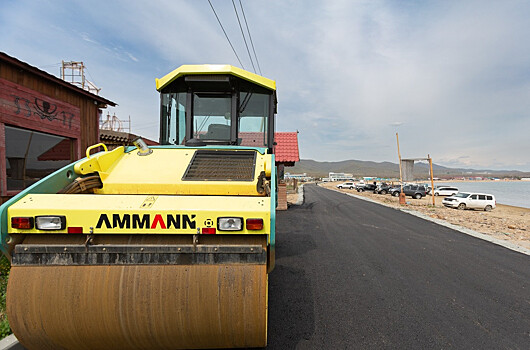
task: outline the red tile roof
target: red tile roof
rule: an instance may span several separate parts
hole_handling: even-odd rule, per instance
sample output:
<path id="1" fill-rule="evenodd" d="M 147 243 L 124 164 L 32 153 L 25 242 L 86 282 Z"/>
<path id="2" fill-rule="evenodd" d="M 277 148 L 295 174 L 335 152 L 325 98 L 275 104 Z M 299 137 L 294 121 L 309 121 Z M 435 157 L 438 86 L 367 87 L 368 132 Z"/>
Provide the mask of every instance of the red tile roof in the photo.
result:
<path id="1" fill-rule="evenodd" d="M 300 160 L 299 157 L 298 139 L 297 138 L 298 132 L 275 132 L 275 140 L 276 144 L 274 154 L 275 152 L 276 162 L 296 162 Z"/>
<path id="2" fill-rule="evenodd" d="M 297 136 L 298 132 L 275 132 L 275 142 L 278 144 L 274 147 L 274 151 L 276 158 L 276 162 L 285 163 L 293 163 L 299 161 L 299 152 Z M 260 147 L 264 147 L 264 133 L 254 132 L 240 132 L 238 136 L 242 139 L 240 144 L 243 146 Z"/>

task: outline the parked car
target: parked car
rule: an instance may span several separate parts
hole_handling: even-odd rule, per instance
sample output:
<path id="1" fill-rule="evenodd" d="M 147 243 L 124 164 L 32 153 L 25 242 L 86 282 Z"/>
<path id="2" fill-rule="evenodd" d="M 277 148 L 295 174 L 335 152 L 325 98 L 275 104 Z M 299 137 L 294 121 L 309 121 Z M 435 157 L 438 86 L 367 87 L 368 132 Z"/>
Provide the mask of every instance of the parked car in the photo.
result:
<path id="1" fill-rule="evenodd" d="M 347 182 L 340 184 L 336 185 L 337 188 L 341 189 L 345 188 L 349 189 L 353 189 L 355 187 L 355 183 L 351 182 Z"/>
<path id="2" fill-rule="evenodd" d="M 359 192 L 368 191 L 374 191 L 376 188 L 377 187 L 376 184 L 370 183 L 366 184 L 365 182 L 365 184 L 361 184 L 356 186 L 356 190 Z"/>
<path id="3" fill-rule="evenodd" d="M 456 208 L 461 210 L 468 209 L 480 209 L 486 211 L 490 211 L 496 207 L 496 200 L 494 195 L 481 193 L 474 193 L 460 192 L 453 196 L 448 197 L 443 199 L 442 204 L 447 207 Z"/>
<path id="4" fill-rule="evenodd" d="M 388 191 L 393 188 L 391 185 L 384 183 L 380 183 L 382 184 L 377 185 L 376 190 L 375 188 L 373 192 L 377 194 L 382 194 L 384 195 L 390 192 Z"/>
<path id="5" fill-rule="evenodd" d="M 452 196 L 458 193 L 459 192 L 458 188 L 454 187 L 447 186 L 443 186 L 434 189 L 434 195 L 437 196 Z"/>
<path id="6" fill-rule="evenodd" d="M 422 185 L 407 185 L 403 186 L 403 192 L 406 196 L 410 196 L 416 199 L 420 199 L 425 196 L 426 196 L 426 190 L 424 186 Z M 401 192 L 401 187 L 397 187 L 393 189 L 388 193 L 390 193 L 397 198 Z"/>

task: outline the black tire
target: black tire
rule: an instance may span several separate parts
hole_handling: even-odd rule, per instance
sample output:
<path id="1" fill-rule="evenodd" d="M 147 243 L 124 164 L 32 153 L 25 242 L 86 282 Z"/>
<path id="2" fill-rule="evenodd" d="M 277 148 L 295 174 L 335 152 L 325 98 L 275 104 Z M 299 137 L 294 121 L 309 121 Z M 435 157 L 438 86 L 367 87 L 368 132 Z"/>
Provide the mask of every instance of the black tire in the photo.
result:
<path id="1" fill-rule="evenodd" d="M 393 192 L 392 195 L 392 196 L 397 197 L 399 196 L 399 192 L 395 191 L 397 192 Z"/>
<path id="2" fill-rule="evenodd" d="M 337 187 L 340 189 L 342 189 L 342 186 Z"/>
<path id="3" fill-rule="evenodd" d="M 348 188 L 351 190 L 354 188 L 351 186 Z"/>
<path id="4" fill-rule="evenodd" d="M 414 196 L 415 199 L 421 199 L 422 197 L 423 196 L 419 193 L 416 193 Z"/>
<path id="5" fill-rule="evenodd" d="M 488 212 L 492 210 L 493 209 L 491 205 L 487 205 L 484 209 L 484 211 L 487 211 Z"/>
<path id="6" fill-rule="evenodd" d="M 439 196 L 439 193 L 436 193 L 433 195 L 438 196 Z"/>
<path id="7" fill-rule="evenodd" d="M 361 188 L 360 187 L 357 191 L 359 192 L 363 192 L 365 190 Z"/>
<path id="8" fill-rule="evenodd" d="M 465 210 L 466 208 L 466 207 L 465 203 L 460 203 L 457 208 L 457 209 L 461 210 Z"/>
<path id="9" fill-rule="evenodd" d="M 382 195 L 386 195 L 387 193 L 387 191 L 386 190 L 382 190 L 381 193 Z"/>

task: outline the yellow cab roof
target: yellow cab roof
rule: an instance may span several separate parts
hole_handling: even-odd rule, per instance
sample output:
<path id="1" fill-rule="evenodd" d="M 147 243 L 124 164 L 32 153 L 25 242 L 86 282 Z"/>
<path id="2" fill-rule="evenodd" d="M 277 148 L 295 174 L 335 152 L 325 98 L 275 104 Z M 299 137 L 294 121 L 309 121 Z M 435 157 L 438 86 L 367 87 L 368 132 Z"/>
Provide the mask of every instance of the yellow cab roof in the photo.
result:
<path id="1" fill-rule="evenodd" d="M 266 78 L 231 65 L 221 65 L 205 64 L 203 65 L 183 65 L 161 78 L 156 80 L 156 88 L 159 92 L 161 90 L 175 80 L 186 75 L 209 74 L 229 74 L 246 80 L 261 86 L 270 90 L 276 90 L 276 81 Z"/>

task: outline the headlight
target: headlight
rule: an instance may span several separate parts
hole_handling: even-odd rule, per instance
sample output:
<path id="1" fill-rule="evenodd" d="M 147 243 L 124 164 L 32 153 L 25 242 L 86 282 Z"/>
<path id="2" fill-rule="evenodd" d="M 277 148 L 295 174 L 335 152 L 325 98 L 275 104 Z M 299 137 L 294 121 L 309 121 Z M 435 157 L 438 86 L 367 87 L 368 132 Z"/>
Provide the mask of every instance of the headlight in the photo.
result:
<path id="1" fill-rule="evenodd" d="M 43 230 L 61 230 L 65 229 L 66 225 L 66 217 L 64 216 L 36 216 L 35 219 L 36 229 Z"/>
<path id="2" fill-rule="evenodd" d="M 223 218 L 218 218 L 218 224 L 217 226 L 219 231 L 238 231 L 242 230 L 242 218 L 236 217 L 225 217 Z"/>

